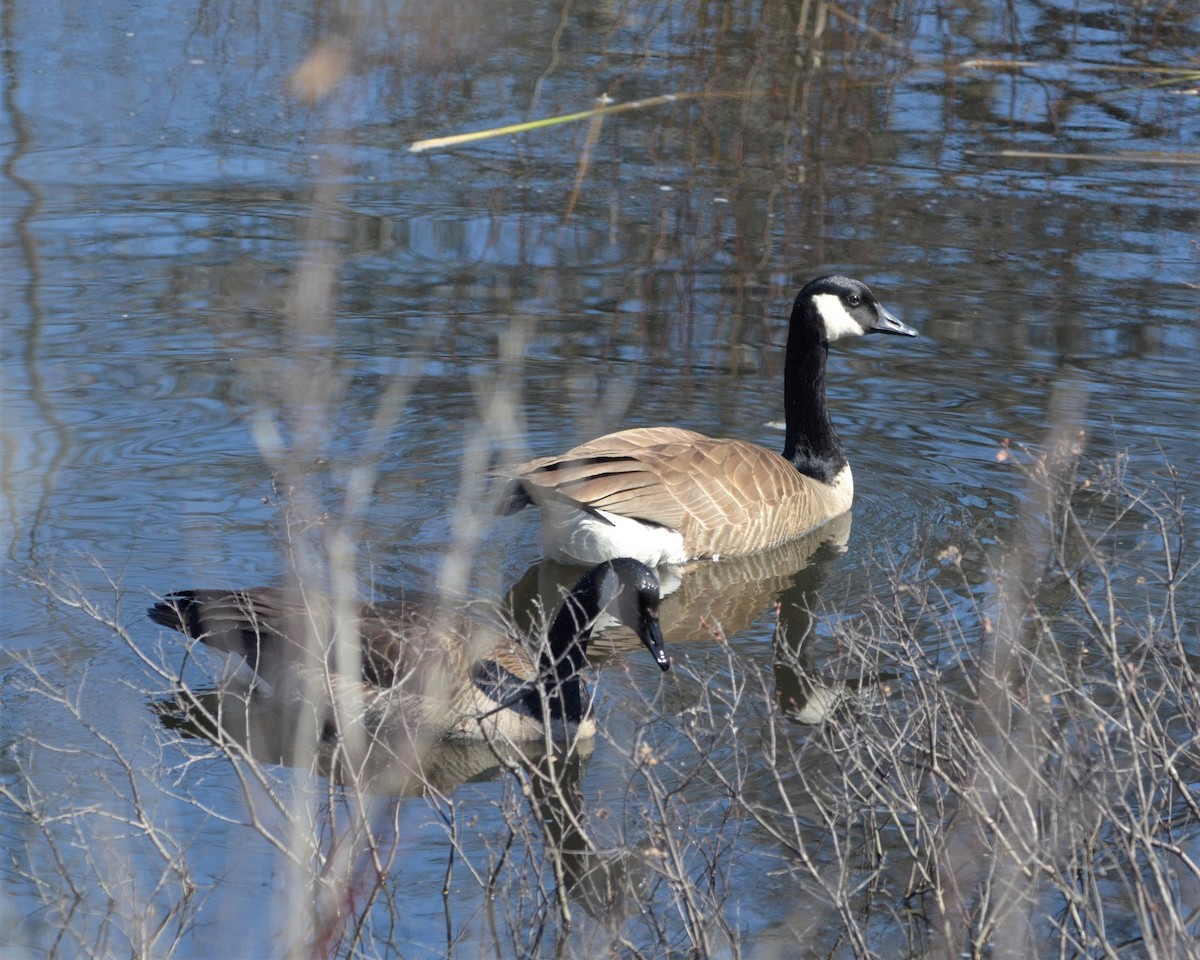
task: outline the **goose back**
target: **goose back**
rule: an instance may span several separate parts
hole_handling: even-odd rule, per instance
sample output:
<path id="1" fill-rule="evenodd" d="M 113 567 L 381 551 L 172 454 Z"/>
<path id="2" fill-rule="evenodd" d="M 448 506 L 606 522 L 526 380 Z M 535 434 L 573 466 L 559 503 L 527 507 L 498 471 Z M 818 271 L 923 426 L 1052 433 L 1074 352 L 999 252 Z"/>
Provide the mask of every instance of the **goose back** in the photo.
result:
<path id="1" fill-rule="evenodd" d="M 745 555 L 800 536 L 851 508 L 854 482 L 848 465 L 844 466 L 832 484 L 821 483 L 801 473 L 780 455 L 761 446 L 738 439 L 712 438 L 694 431 L 665 427 L 627 429 L 580 445 L 560 455 L 535 459 L 517 466 L 505 513 L 534 503 L 548 514 L 543 545 L 548 555 L 559 560 L 580 560 L 579 553 L 560 549 L 561 527 L 571 522 L 573 513 L 600 511 L 597 521 L 603 525 L 607 516 L 629 518 L 678 535 L 673 541 L 665 536 L 646 537 L 647 549 L 630 551 L 651 566 L 701 558 Z"/>

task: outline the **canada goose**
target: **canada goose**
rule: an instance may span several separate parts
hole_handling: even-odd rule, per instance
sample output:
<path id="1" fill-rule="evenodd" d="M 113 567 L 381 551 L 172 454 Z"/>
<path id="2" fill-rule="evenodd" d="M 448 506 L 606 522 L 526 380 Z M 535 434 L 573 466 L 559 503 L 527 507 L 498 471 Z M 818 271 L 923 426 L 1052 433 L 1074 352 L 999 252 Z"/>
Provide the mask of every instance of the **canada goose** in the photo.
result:
<path id="1" fill-rule="evenodd" d="M 632 559 L 620 558 L 599 564 L 583 576 L 564 599 L 538 651 L 533 652 L 517 638 L 503 638 L 475 660 L 470 650 L 480 648 L 469 623 L 444 624 L 411 605 L 374 605 L 361 608 L 354 626 L 360 648 L 360 676 L 364 715 L 371 726 L 394 725 L 450 739 L 479 740 L 495 737 L 517 741 L 544 738 L 548 719 L 554 739 L 589 737 L 596 733 L 588 690 L 580 675 L 594 621 L 606 611 L 636 632 L 663 671 L 670 668 L 658 621 L 659 585 L 654 571 Z M 314 665 L 324 666 L 314 690 L 349 680 L 332 669 L 333 618 L 296 594 L 270 587 L 240 591 L 190 590 L 170 594 L 147 612 L 151 620 L 216 649 L 243 657 L 255 674 L 274 685 L 314 671 L 303 638 L 314 625 L 323 651 Z"/>
<path id="2" fill-rule="evenodd" d="M 743 440 L 711 438 L 694 431 L 669 427 L 634 428 L 603 436 L 558 455 L 531 460 L 513 469 L 497 510 L 509 515 L 533 503 L 542 509 L 542 544 L 548 557 L 588 565 L 617 555 L 634 557 L 652 566 L 755 552 L 808 532 L 849 509 L 853 499 L 853 476 L 828 413 L 824 377 L 829 343 L 842 338 L 878 332 L 913 337 L 918 333 L 888 312 L 863 282 L 839 276 L 823 276 L 810 281 L 797 295 L 791 314 L 784 373 L 785 441 L 782 456 Z"/>

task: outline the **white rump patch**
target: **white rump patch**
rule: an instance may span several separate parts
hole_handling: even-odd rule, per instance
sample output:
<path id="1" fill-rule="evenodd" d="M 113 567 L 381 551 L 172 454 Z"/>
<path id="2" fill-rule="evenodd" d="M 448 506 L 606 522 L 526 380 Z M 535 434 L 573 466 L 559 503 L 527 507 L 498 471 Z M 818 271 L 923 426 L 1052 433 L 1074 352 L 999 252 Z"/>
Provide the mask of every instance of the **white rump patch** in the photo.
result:
<path id="1" fill-rule="evenodd" d="M 829 486 L 831 490 L 830 505 L 835 516 L 849 510 L 853 503 L 854 493 L 854 483 L 852 471 L 848 463 L 835 476 Z"/>
<path id="2" fill-rule="evenodd" d="M 824 325 L 827 340 L 831 342 L 842 338 L 863 335 L 864 331 L 862 327 L 847 310 L 840 297 L 833 294 L 825 293 L 816 295 L 813 299 L 818 313 Z"/>
<path id="3" fill-rule="evenodd" d="M 603 519 L 562 501 L 548 498 L 539 505 L 543 513 L 541 529 L 543 549 L 548 556 L 561 561 L 592 564 L 619 557 L 632 557 L 651 567 L 682 563 L 687 559 L 682 534 L 663 527 L 645 524 L 633 519 L 600 510 Z"/>

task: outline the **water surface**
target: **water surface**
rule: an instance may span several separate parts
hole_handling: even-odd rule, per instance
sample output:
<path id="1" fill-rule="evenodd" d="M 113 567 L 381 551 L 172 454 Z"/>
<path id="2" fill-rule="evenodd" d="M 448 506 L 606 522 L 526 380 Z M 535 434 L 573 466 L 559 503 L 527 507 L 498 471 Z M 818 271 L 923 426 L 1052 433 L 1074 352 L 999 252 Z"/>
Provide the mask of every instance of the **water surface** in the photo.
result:
<path id="1" fill-rule="evenodd" d="M 9 7 L 3 19 L 3 521 L 5 566 L 0 779 L 26 802 L 129 813 L 127 767 L 163 837 L 104 818 L 45 828 L 6 804 L 0 942 L 27 954 L 284 955 L 301 891 L 285 889 L 290 867 L 247 818 L 269 792 L 326 798 L 332 824 L 342 808 L 320 779 L 281 769 L 270 785 L 245 786 L 225 756 L 161 727 L 150 705 L 170 688 L 133 650 L 174 668 L 183 657 L 142 615 L 152 596 L 180 587 L 270 584 L 314 563 L 344 529 L 363 596 L 454 588 L 497 597 L 523 578 L 549 592 L 532 516 L 492 519 L 481 478 L 489 467 L 622 427 L 666 423 L 780 446 L 782 352 L 791 298 L 810 276 L 833 270 L 862 278 L 921 339 L 869 338 L 831 353 L 828 390 L 859 493 L 847 527 L 762 560 L 698 574 L 667 602 L 676 670 L 664 677 L 635 650 L 609 651 L 599 685 L 605 734 L 573 770 L 582 803 L 619 851 L 662 844 L 622 819 L 646 786 L 629 772 L 631 744 L 652 743 L 680 842 L 722 863 L 721 913 L 745 949 L 788 956 L 807 915 L 772 878 L 790 862 L 782 844 L 739 815 L 718 786 L 667 775 L 685 768 L 698 704 L 730 701 L 741 678 L 761 678 L 765 696 L 730 705 L 744 747 L 778 714 L 799 746 L 818 729 L 788 677 L 797 656 L 819 673 L 876 600 L 945 570 L 948 546 L 963 552 L 963 583 L 947 583 L 945 615 L 962 614 L 971 644 L 976 601 L 992 594 L 994 553 L 1018 540 L 1034 494 L 1018 464 L 1046 449 L 1053 431 L 1081 432 L 1084 458 L 1120 464 L 1137 483 L 1183 486 L 1186 524 L 1195 529 L 1200 182 L 1195 81 L 1108 68 L 1197 67 L 1200 32 L 1186 5 L 1064 4 L 860 6 L 830 17 L 820 37 L 783 3 L 738 12 L 643 3 L 591 11 L 542 3 L 357 8 L 340 19 L 280 0 L 261 4 Z M 413 956 L 553 953 L 527 892 L 548 880 L 533 826 L 490 902 L 479 879 L 510 842 L 520 791 L 494 767 L 441 799 L 375 797 L 365 816 L 399 838 L 381 901 L 367 912 L 366 952 Z M 607 119 L 600 127 L 564 126 L 449 151 L 410 154 L 413 140 L 583 109 L 604 93 L 622 100 L 683 92 L 707 95 Z M 578 880 L 568 953 L 606 949 L 612 916 Z M 654 910 L 627 919 L 627 949 L 685 949 L 686 931 Z M 309 57 L 350 50 L 332 94 L 308 101 L 293 72 Z M 799 652 L 773 644 L 775 599 L 816 639 Z M 946 619 L 920 620 L 931 662 L 954 672 L 959 653 L 938 646 Z M 73 911 L 53 892 L 59 856 L 86 881 Z M 777 803 L 770 764 L 746 770 L 751 800 Z M 459 845 L 452 906 L 442 900 L 451 822 Z M 1177 591 L 1184 623 L 1200 617 L 1194 584 Z M 887 954 L 903 926 L 880 923 L 876 948 Z M 670 902 L 661 879 L 642 889 L 650 904 Z M 168 919 L 157 933 L 135 932 L 144 916 Z M 1153 538 L 1152 525 L 1129 530 L 1133 546 Z M 61 599 L 96 603 L 100 621 Z M 966 61 L 1021 60 L 1016 70 Z M 121 876 L 118 896 L 95 878 Z M 487 902 L 516 904 L 499 920 Z"/>

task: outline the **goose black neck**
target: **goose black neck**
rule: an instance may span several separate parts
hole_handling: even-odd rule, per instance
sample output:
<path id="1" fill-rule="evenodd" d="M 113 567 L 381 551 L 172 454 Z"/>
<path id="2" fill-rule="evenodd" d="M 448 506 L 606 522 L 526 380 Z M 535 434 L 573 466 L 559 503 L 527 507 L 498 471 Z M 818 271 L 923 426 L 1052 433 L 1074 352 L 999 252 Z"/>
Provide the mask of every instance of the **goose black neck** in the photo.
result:
<path id="1" fill-rule="evenodd" d="M 545 720 L 578 723 L 583 720 L 590 707 L 587 695 L 587 687 L 577 674 L 567 679 L 560 679 L 549 675 L 533 685 L 524 695 L 524 712 L 530 716 L 541 717 Z"/>
<path id="2" fill-rule="evenodd" d="M 829 418 L 825 382 L 825 373 L 828 345 L 802 323 L 794 311 L 790 330 L 785 362 L 784 380 L 786 435 L 783 457 L 791 462 L 799 472 L 825 483 L 831 483 L 837 474 L 847 463 L 840 441 Z M 797 304 L 796 311 L 803 309 Z"/>
<path id="3" fill-rule="evenodd" d="M 543 648 L 539 658 L 539 675 L 557 678 L 561 681 L 577 675 L 586 663 L 586 649 L 599 608 L 592 589 L 581 590 L 578 586 L 575 591 L 565 598 L 548 631 L 548 642 Z"/>
<path id="4" fill-rule="evenodd" d="M 564 600 L 548 632 L 548 641 L 540 654 L 537 673 L 538 681 L 526 695 L 527 707 L 536 714 L 548 709 L 550 719 L 577 723 L 584 718 L 586 688 L 579 675 L 586 662 L 586 647 L 591 635 L 592 626 L 599 612 L 593 587 L 589 581 L 586 587 L 582 584 Z"/>

